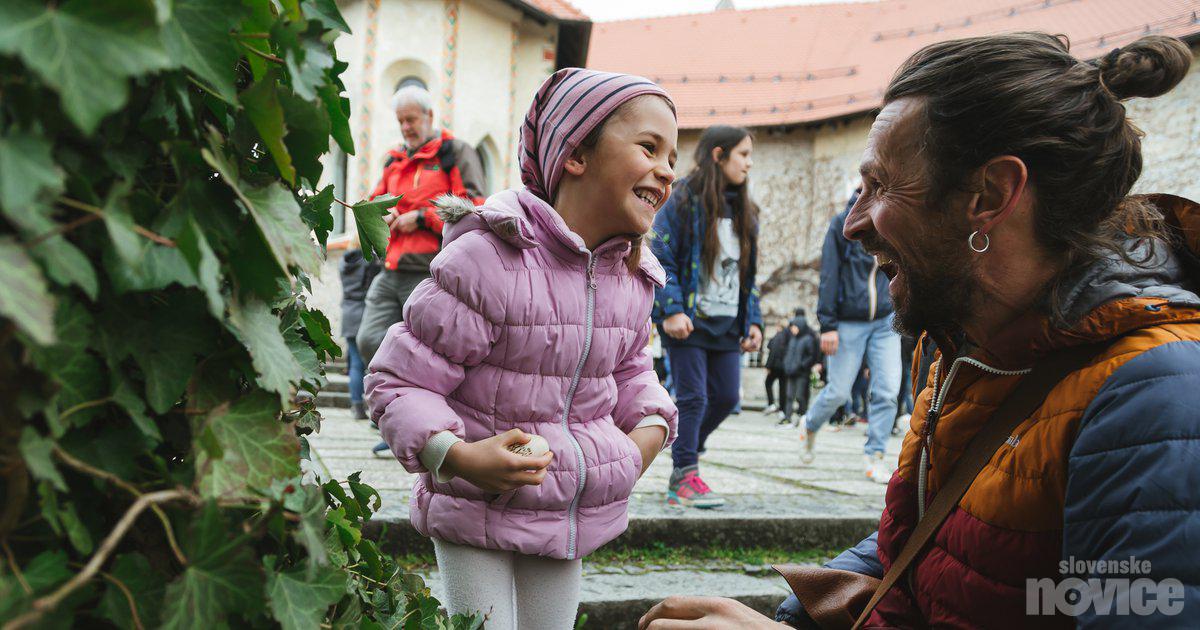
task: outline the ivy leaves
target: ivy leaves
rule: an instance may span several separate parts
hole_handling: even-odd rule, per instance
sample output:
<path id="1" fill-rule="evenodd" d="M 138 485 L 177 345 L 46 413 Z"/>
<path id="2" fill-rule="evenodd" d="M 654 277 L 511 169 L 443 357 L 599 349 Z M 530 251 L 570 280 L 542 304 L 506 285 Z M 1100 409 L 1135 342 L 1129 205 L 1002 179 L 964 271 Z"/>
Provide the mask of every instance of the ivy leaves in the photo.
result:
<path id="1" fill-rule="evenodd" d="M 318 467 L 300 465 L 307 452 L 302 434 L 320 430 L 320 417 L 296 395 L 324 383 L 322 359 L 340 355 L 327 318 L 304 303 L 309 280 L 325 263 L 323 247 L 333 226 L 331 187 L 314 193 L 331 140 L 352 153 L 347 102 L 332 39 L 348 29 L 333 0 L 10 0 L 0 3 L 0 396 L 0 458 L 5 489 L 0 541 L 18 540 L 4 562 L 21 572 L 0 571 L 0 624 L 191 628 L 230 627 L 448 627 L 434 600 L 401 577 L 391 560 L 362 535 L 362 526 L 379 507 L 379 495 L 353 477 L 345 482 L 310 479 Z M 385 249 L 384 201 L 353 206 L 366 247 L 378 255 Z"/>
<path id="2" fill-rule="evenodd" d="M 19 56 L 23 63 L 59 94 L 64 112 L 86 134 L 92 133 L 104 116 L 122 108 L 129 95 L 128 78 L 171 66 L 172 62 L 160 39 L 153 8 L 146 3 L 135 0 L 106 0 L 102 2 L 69 2 L 56 7 L 37 0 L 11 0 L 0 5 L 0 51 Z"/>
<path id="3" fill-rule="evenodd" d="M 236 77 L 235 68 L 240 56 L 237 41 L 229 36 L 230 31 L 238 24 L 244 11 L 241 3 L 236 0 L 175 0 L 171 18 L 162 26 L 162 38 L 164 47 L 172 59 L 176 60 L 212 89 L 214 93 L 229 102 L 234 102 L 236 97 L 234 84 Z"/>

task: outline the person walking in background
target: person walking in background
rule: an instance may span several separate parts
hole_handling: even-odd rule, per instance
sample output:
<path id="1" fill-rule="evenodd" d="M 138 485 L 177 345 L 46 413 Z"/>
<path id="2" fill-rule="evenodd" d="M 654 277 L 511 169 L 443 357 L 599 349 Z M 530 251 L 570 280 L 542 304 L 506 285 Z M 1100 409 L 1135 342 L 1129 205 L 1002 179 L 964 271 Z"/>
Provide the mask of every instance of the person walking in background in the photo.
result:
<path id="1" fill-rule="evenodd" d="M 365 364 L 357 346 L 356 335 L 361 321 L 368 289 L 375 276 L 379 273 L 381 266 L 377 260 L 367 261 L 358 247 L 344 251 L 339 267 L 339 272 L 343 293 L 341 326 L 346 343 L 347 361 L 347 368 L 352 417 L 357 420 L 368 419 L 363 402 L 363 379 L 365 371 Z"/>
<path id="2" fill-rule="evenodd" d="M 784 399 L 783 416 L 779 424 L 787 426 L 792 423 L 793 409 L 798 412 L 803 420 L 808 408 L 811 370 L 820 360 L 821 355 L 816 334 L 808 324 L 805 309 L 797 309 L 794 317 L 789 324 L 787 331 L 789 335 L 784 358 L 783 371 L 787 380 L 786 390 L 787 394 Z"/>
<path id="3" fill-rule="evenodd" d="M 703 132 L 695 152 L 695 169 L 679 184 L 655 220 L 652 243 L 654 253 L 666 271 L 667 283 L 656 291 L 653 316 L 664 334 L 663 341 L 669 356 L 680 415 L 680 436 L 672 448 L 673 471 L 668 482 L 667 503 L 673 507 L 715 508 L 726 502 L 699 475 L 698 456 L 708 437 L 732 411 L 739 400 L 741 352 L 756 352 L 762 343 L 762 323 L 756 286 L 758 207 L 748 195 L 753 143 L 749 130 L 740 127 L 714 126 Z"/>
<path id="4" fill-rule="evenodd" d="M 390 151 L 381 179 L 371 195 L 371 199 L 386 194 L 398 196 L 397 204 L 385 218 L 390 231 L 383 272 L 379 273 L 370 286 L 356 339 L 363 362 L 370 362 L 389 328 L 403 319 L 405 302 L 418 284 L 430 276 L 430 263 L 441 247 L 443 223 L 433 205 L 433 199 L 448 194 L 468 199 L 477 204 L 483 201 L 483 172 L 478 155 L 470 145 L 453 137 L 449 131 L 434 128 L 433 100 L 429 92 L 420 85 L 411 84 L 400 87 L 391 101 L 404 138 L 404 146 Z M 381 441 L 371 451 L 378 456 L 385 453 L 388 445 Z"/>
<path id="5" fill-rule="evenodd" d="M 782 419 L 782 409 L 786 395 L 787 380 L 783 370 L 784 357 L 789 337 L 788 329 L 789 321 L 782 322 L 778 331 L 767 344 L 767 358 L 765 362 L 765 366 L 767 373 L 764 383 L 768 404 L 763 413 L 770 414 L 779 412 Z M 776 404 L 776 384 L 778 384 L 778 404 Z"/>
<path id="6" fill-rule="evenodd" d="M 871 373 L 869 420 L 864 451 L 865 476 L 879 483 L 887 483 L 893 471 L 885 464 L 884 455 L 896 413 L 896 403 L 900 382 L 900 337 L 892 328 L 893 305 L 888 292 L 888 277 L 879 270 L 879 263 L 859 242 L 848 240 L 843 233 L 844 222 L 858 198 L 857 190 L 851 197 L 845 209 L 831 220 L 823 245 L 818 303 L 818 318 L 821 330 L 820 349 L 828 358 L 828 385 L 820 391 L 809 409 L 801 461 L 804 465 L 812 464 L 817 433 L 839 407 L 850 402 L 851 389 L 865 362 Z"/>
<path id="7" fill-rule="evenodd" d="M 483 200 L 483 171 L 478 155 L 470 145 L 453 137 L 449 130 L 434 128 L 433 98 L 423 86 L 411 84 L 400 88 L 393 97 L 392 104 L 403 135 L 404 145 L 389 152 L 381 179 L 371 194 L 371 198 L 387 194 L 399 197 L 397 204 L 385 218 L 390 230 L 383 272 L 378 275 L 369 289 L 357 339 L 362 357 L 369 364 L 389 327 L 403 320 L 403 306 L 414 288 L 430 275 L 430 263 L 441 247 L 442 221 L 433 205 L 433 200 L 446 194 L 468 199 L 479 205 Z"/>
<path id="8" fill-rule="evenodd" d="M 640 77 L 569 68 L 555 73 L 540 88 L 521 129 L 520 170 L 525 188 L 497 193 L 478 209 L 465 199 L 444 199 L 445 247 L 432 263 L 432 277 L 420 283 L 409 303 L 407 321 L 390 329 L 367 376 L 368 402 L 390 449 L 409 472 L 417 473 L 410 518 L 417 531 L 432 538 L 449 613 L 487 613 L 489 630 L 558 630 L 574 628 L 581 584 L 581 558 L 626 530 L 627 504 L 635 482 L 675 435 L 677 410 L 654 373 L 648 347 L 653 289 L 665 281 L 664 271 L 641 241 L 673 184 L 677 131 L 673 104 L 661 88 Z"/>

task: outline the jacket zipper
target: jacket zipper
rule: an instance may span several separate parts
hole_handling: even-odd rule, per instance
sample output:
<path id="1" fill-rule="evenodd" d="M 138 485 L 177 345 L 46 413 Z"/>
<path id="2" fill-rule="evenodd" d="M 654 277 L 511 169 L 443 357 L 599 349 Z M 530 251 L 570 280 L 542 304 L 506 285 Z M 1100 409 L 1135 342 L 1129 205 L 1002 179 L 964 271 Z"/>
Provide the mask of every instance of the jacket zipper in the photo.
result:
<path id="1" fill-rule="evenodd" d="M 875 281 L 879 267 L 878 258 L 874 259 L 872 270 L 870 270 L 868 287 L 869 295 L 869 310 L 868 321 L 874 321 L 876 312 L 878 296 Z"/>
<path id="2" fill-rule="evenodd" d="M 918 472 L 918 521 L 923 518 L 926 506 L 927 478 L 927 472 L 931 450 L 932 436 L 941 413 L 946 396 L 961 364 L 965 363 L 973 366 L 989 374 L 1000 376 L 1012 376 L 1028 374 L 1032 368 L 1017 370 L 1001 370 L 987 365 L 975 359 L 967 357 L 959 357 L 954 361 L 945 381 L 940 386 L 936 385 L 940 363 L 934 365 L 934 376 L 935 384 L 934 399 L 927 414 Z"/>
<path id="3" fill-rule="evenodd" d="M 585 344 L 566 397 L 562 419 L 562 426 L 575 451 L 577 464 L 578 486 L 569 508 L 567 560 L 574 559 L 577 551 L 577 530 L 578 504 L 586 483 L 586 467 L 581 447 L 569 428 L 569 416 L 574 396 L 582 375 L 583 369 L 591 349 L 594 320 L 595 296 L 597 285 L 595 279 L 595 259 L 592 253 L 588 251 L 587 278 L 587 304 L 585 320 Z"/>

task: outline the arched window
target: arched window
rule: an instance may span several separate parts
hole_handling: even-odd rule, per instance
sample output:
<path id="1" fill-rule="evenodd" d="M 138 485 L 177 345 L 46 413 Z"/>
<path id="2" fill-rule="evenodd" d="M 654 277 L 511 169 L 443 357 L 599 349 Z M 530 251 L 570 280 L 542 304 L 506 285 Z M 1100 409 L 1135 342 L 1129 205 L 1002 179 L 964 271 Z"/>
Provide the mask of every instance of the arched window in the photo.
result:
<path id="1" fill-rule="evenodd" d="M 424 89 L 430 90 L 424 80 L 414 75 L 409 75 L 400 79 L 397 83 L 392 93 L 410 85 L 415 85 Z"/>

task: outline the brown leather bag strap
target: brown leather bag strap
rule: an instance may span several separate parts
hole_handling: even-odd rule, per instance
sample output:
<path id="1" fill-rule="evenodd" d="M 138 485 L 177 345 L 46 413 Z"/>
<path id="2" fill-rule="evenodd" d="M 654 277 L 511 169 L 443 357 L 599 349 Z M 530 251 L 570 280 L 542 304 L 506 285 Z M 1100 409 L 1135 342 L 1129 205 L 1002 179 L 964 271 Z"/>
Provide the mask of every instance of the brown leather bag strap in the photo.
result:
<path id="1" fill-rule="evenodd" d="M 1104 343 L 1074 347 L 1045 356 L 1032 371 L 1023 377 L 1014 390 L 993 414 L 992 418 L 971 440 L 944 484 L 932 500 L 924 516 L 918 523 L 852 628 L 860 629 L 881 599 L 904 574 L 912 562 L 938 530 L 951 511 L 959 502 L 984 466 L 989 462 L 996 451 L 1019 425 L 1040 407 L 1049 393 L 1063 378 L 1085 366 L 1111 344 Z"/>

